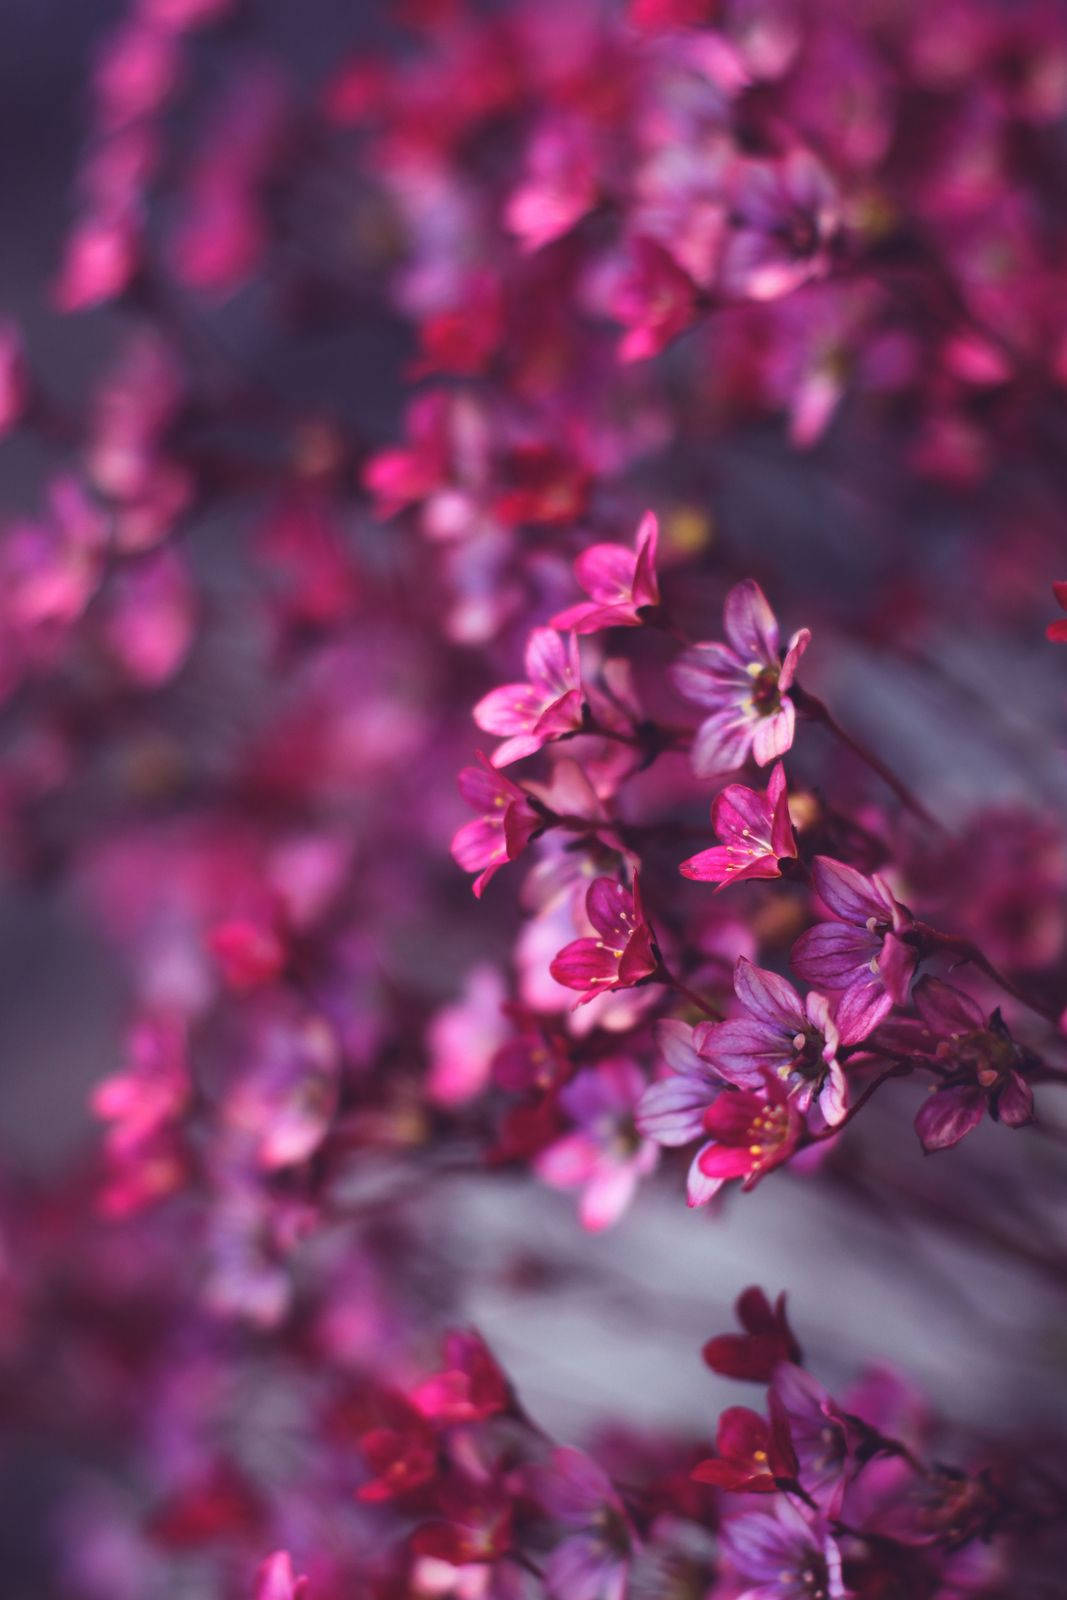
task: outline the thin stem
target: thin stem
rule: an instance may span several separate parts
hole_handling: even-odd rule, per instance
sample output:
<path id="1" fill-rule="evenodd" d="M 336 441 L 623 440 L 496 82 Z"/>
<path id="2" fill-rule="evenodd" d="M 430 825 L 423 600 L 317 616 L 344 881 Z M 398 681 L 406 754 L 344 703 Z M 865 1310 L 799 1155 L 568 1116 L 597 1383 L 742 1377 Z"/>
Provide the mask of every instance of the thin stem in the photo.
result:
<path id="1" fill-rule="evenodd" d="M 663 983 L 673 988 L 695 1007 L 711 1020 L 721 1020 L 722 1014 L 721 1009 L 707 1002 L 694 990 L 672 973 L 661 959 L 658 967 L 650 981 Z"/>
<path id="2" fill-rule="evenodd" d="M 881 759 L 842 728 L 823 701 L 794 684 L 789 692 L 798 710 L 812 720 L 821 724 L 886 784 L 905 807 L 926 824 L 944 832 L 943 826 L 911 791 Z"/>
<path id="3" fill-rule="evenodd" d="M 810 1142 L 821 1142 L 837 1135 L 859 1112 L 868 1102 L 882 1085 L 891 1078 L 907 1076 L 915 1069 L 911 1063 L 895 1062 L 867 1085 L 858 1098 L 849 1108 L 841 1121 L 818 1133 L 808 1135 Z"/>

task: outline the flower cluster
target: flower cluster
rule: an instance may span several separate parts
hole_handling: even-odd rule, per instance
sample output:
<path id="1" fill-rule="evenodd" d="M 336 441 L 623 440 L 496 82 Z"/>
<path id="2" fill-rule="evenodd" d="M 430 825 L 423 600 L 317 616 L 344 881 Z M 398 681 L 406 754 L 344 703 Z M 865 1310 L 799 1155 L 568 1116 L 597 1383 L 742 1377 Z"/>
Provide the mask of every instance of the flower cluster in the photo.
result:
<path id="1" fill-rule="evenodd" d="M 1062 501 L 1067 360 L 1067 22 L 1044 0 L 853 6 L 842 0 L 420 0 L 345 9 L 310 0 L 307 24 L 227 0 L 128 0 L 118 19 L 90 18 L 86 137 L 56 268 L 25 324 L 0 305 L 0 719 L 0 871 L 11 894 L 4 1021 L 14 1107 L 0 1177 L 0 1465 L 22 1521 L 22 1449 L 32 1439 L 28 1529 L 0 1542 L 5 1591 L 76 1600 L 654 1600 L 994 1600 L 1055 1594 L 1064 1573 L 1062 1155 L 1067 1054 L 1067 706 L 1063 675 Z M 766 1390 L 715 1415 L 660 1335 L 697 1300 L 700 1330 L 762 1256 L 791 1257 L 805 1350 L 779 1298 L 750 1287 L 703 1355 L 716 1376 Z M 876 1295 L 905 1306 L 921 1337 L 880 1326 Z M 975 1345 L 946 1351 L 952 1305 Z M 647 1386 L 611 1357 L 640 1345 Z"/>

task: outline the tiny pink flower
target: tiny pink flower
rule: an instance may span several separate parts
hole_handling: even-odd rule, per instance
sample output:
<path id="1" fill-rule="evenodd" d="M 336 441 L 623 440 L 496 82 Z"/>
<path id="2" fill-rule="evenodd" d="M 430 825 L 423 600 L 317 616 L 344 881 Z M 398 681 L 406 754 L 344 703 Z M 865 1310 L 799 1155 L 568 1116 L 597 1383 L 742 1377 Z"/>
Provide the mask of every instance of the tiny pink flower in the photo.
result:
<path id="1" fill-rule="evenodd" d="M 491 691 L 474 707 L 474 721 L 485 731 L 504 736 L 504 743 L 498 746 L 491 758 L 494 767 L 503 767 L 539 750 L 548 741 L 563 734 L 581 730 L 583 701 L 577 640 L 573 633 L 564 638 L 549 628 L 538 628 L 531 632 L 524 657 L 528 682 L 509 684 Z"/>
<path id="2" fill-rule="evenodd" d="M 700 643 L 687 650 L 673 668 L 673 679 L 682 696 L 710 712 L 696 734 L 692 751 L 692 764 L 698 776 L 708 777 L 736 769 L 752 754 L 758 765 L 765 766 L 792 747 L 795 728 L 795 708 L 788 694 L 800 660 L 811 638 L 806 628 L 793 635 L 784 658 L 780 657 L 778 624 L 760 586 L 750 578 L 732 588 L 725 601 L 724 622 L 728 643 Z"/>
<path id="3" fill-rule="evenodd" d="M 495 966 L 485 963 L 474 967 L 468 976 L 459 999 L 435 1013 L 428 1026 L 426 1039 L 430 1062 L 427 1092 L 433 1104 L 449 1107 L 467 1102 L 482 1092 L 490 1080 L 492 1064 L 498 1050 L 510 1035 L 503 1009 L 507 996 L 504 980 Z"/>
<path id="4" fill-rule="evenodd" d="M 1067 616 L 1049 623 L 1046 631 L 1048 639 L 1052 642 L 1067 643 Z M 1053 583 L 1052 588 L 1054 597 L 1063 611 L 1067 612 L 1067 580 Z"/>
<path id="5" fill-rule="evenodd" d="M 694 321 L 697 306 L 696 289 L 692 280 L 662 245 L 648 237 L 637 237 L 631 246 L 632 268 L 616 285 L 611 302 L 611 313 L 626 329 L 618 347 L 618 359 L 625 364 L 646 360 L 657 355 Z"/>
<path id="6" fill-rule="evenodd" d="M 590 1231 L 601 1231 L 617 1222 L 632 1200 L 640 1180 L 655 1168 L 659 1155 L 655 1143 L 639 1134 L 634 1115 L 646 1083 L 640 1069 L 629 1060 L 607 1060 L 579 1073 L 560 1093 L 559 1106 L 574 1128 L 546 1147 L 535 1160 L 536 1173 L 552 1187 L 581 1190 L 579 1213 L 583 1226 Z"/>
<path id="7" fill-rule="evenodd" d="M 780 761 L 772 770 L 765 794 L 740 785 L 730 785 L 717 796 L 711 807 L 711 823 L 722 844 L 696 854 L 682 863 L 679 870 L 688 878 L 718 884 L 717 892 L 731 883 L 753 878 L 766 879 L 781 877 L 781 860 L 798 856 L 789 812 L 784 767 Z"/>
<path id="8" fill-rule="evenodd" d="M 632 891 L 628 891 L 612 879 L 599 877 L 591 884 L 586 897 L 586 914 L 598 937 L 579 938 L 565 946 L 551 963 L 550 976 L 565 987 L 582 991 L 582 997 L 576 1004 L 585 1004 L 604 991 L 630 987 L 657 971 L 658 961 L 654 952 L 652 931 L 644 915 L 636 875 Z"/>
<path id="9" fill-rule="evenodd" d="M 750 1190 L 770 1171 L 787 1161 L 797 1148 L 804 1125 L 794 1101 L 780 1081 L 768 1072 L 762 1093 L 745 1090 L 720 1095 L 704 1116 L 704 1128 L 711 1138 L 698 1157 L 699 1168 L 705 1179 L 709 1198 L 727 1181 L 740 1177 L 744 1191 Z"/>
<path id="10" fill-rule="evenodd" d="M 660 599 L 655 564 L 659 524 L 653 512 L 647 512 L 638 528 L 634 553 L 615 543 L 596 544 L 583 551 L 575 563 L 575 573 L 581 586 L 591 598 L 557 614 L 552 620 L 552 627 L 584 634 L 611 627 L 641 626 L 643 609 L 657 607 Z"/>
<path id="11" fill-rule="evenodd" d="M 451 851 L 453 858 L 463 870 L 479 873 L 473 884 L 474 895 L 480 898 L 490 880 L 500 868 L 520 854 L 533 835 L 543 824 L 524 790 L 500 773 L 479 753 L 480 766 L 462 769 L 458 782 L 463 798 L 482 815 L 460 827 L 452 840 Z"/>

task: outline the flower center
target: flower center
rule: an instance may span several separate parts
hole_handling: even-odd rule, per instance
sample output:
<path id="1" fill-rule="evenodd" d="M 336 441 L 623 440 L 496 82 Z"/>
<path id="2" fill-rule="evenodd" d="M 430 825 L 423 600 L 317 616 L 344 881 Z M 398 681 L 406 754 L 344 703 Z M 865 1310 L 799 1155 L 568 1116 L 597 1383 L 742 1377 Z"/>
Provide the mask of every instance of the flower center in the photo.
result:
<path id="1" fill-rule="evenodd" d="M 781 703 L 779 688 L 779 668 L 767 665 L 756 675 L 752 692 L 752 704 L 758 715 L 764 717 L 774 714 L 780 709 Z"/>

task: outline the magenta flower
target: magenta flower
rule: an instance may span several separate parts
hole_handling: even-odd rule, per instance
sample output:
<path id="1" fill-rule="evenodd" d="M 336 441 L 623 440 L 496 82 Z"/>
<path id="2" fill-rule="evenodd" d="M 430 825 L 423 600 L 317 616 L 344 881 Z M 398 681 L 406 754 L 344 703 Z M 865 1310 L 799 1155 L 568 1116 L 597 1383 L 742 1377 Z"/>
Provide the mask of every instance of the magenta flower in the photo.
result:
<path id="1" fill-rule="evenodd" d="M 914 1125 L 926 1152 L 951 1148 L 976 1127 L 986 1112 L 995 1120 L 1016 1128 L 1034 1120 L 1033 1094 L 1022 1072 L 1037 1063 L 1031 1054 L 1013 1040 L 997 1008 L 988 1020 L 973 1000 L 962 991 L 935 978 L 925 977 L 915 986 L 914 1001 L 925 1023 L 938 1037 L 933 1056 L 947 1074 L 920 1109 Z"/>
<path id="2" fill-rule="evenodd" d="M 1046 631 L 1048 639 L 1052 642 L 1067 643 L 1067 616 L 1050 622 Z M 1067 580 L 1053 583 L 1052 588 L 1054 596 L 1061 609 L 1067 612 Z"/>
<path id="3" fill-rule="evenodd" d="M 743 1190 L 750 1190 L 769 1172 L 789 1159 L 799 1142 L 803 1124 L 795 1102 L 780 1081 L 768 1072 L 762 1093 L 745 1090 L 721 1094 L 704 1114 L 704 1130 L 713 1137 L 696 1158 L 706 1184 L 705 1198 L 710 1198 L 728 1179 L 741 1178 Z"/>
<path id="4" fill-rule="evenodd" d="M 549 1185 L 564 1189 L 581 1188 L 579 1215 L 584 1228 L 598 1232 L 616 1223 L 631 1202 L 640 1179 L 655 1168 L 659 1154 L 654 1143 L 641 1135 L 636 1126 L 635 1111 L 645 1087 L 645 1077 L 634 1063 L 622 1059 L 602 1061 L 578 1074 L 559 1094 L 559 1106 L 572 1122 L 574 1129 L 545 1148 L 534 1161 L 537 1173 Z"/>
<path id="5" fill-rule="evenodd" d="M 585 1004 L 603 992 L 632 986 L 655 973 L 659 961 L 654 951 L 652 930 L 645 917 L 641 901 L 638 881 L 635 875 L 632 891 L 628 891 L 612 879 L 599 877 L 591 884 L 586 897 L 586 915 L 599 937 L 585 937 L 571 942 L 558 953 L 550 967 L 551 976 L 565 987 L 583 991 L 579 1004 Z"/>
<path id="6" fill-rule="evenodd" d="M 697 292 L 693 281 L 663 246 L 651 238 L 639 235 L 631 245 L 632 266 L 616 284 L 610 306 L 611 314 L 628 329 L 619 343 L 617 359 L 626 364 L 649 359 L 657 355 L 694 321 L 697 309 Z"/>
<path id="7" fill-rule="evenodd" d="M 744 160 L 737 170 L 733 202 L 736 224 L 726 239 L 720 276 L 725 293 L 756 300 L 772 300 L 790 293 L 811 279 L 825 276 L 831 264 L 831 250 L 841 225 L 840 200 L 826 169 L 806 150 L 795 148 L 778 161 Z"/>
<path id="8" fill-rule="evenodd" d="M 642 625 L 642 609 L 658 607 L 660 598 L 655 565 L 659 522 L 650 510 L 639 524 L 634 553 L 616 543 L 602 543 L 586 548 L 576 560 L 574 570 L 579 583 L 591 598 L 557 614 L 550 624 L 555 628 L 585 634 L 611 627 Z"/>
<path id="9" fill-rule="evenodd" d="M 734 988 L 747 1016 L 701 1025 L 700 1050 L 723 1077 L 744 1090 L 758 1087 L 768 1072 L 786 1088 L 796 1109 L 805 1114 L 815 1100 L 824 1123 L 830 1127 L 843 1119 L 847 1105 L 847 1089 L 843 1071 L 835 1056 L 843 1038 L 825 996 L 812 990 L 804 1000 L 787 980 L 774 973 L 757 967 L 742 956 L 735 965 Z M 850 1033 L 843 1042 L 854 1043 L 857 1037 Z"/>
<path id="10" fill-rule="evenodd" d="M 474 720 L 481 729 L 505 737 L 491 757 L 493 766 L 502 767 L 537 751 L 553 737 L 581 730 L 583 702 L 577 641 L 573 632 L 565 639 L 548 627 L 531 631 L 524 658 L 528 682 L 509 684 L 490 691 L 474 708 Z"/>
<path id="11" fill-rule="evenodd" d="M 712 827 L 722 843 L 692 856 L 682 863 L 679 870 L 687 878 L 718 884 L 717 892 L 731 883 L 754 878 L 767 879 L 781 876 L 780 861 L 798 856 L 789 812 L 784 767 L 779 761 L 772 770 L 765 794 L 737 784 L 726 787 L 714 800 L 711 810 Z"/>
<path id="12" fill-rule="evenodd" d="M 808 1516 L 783 1495 L 772 1512 L 754 1512 L 729 1521 L 721 1531 L 721 1550 L 737 1580 L 745 1581 L 743 1591 L 730 1588 L 745 1600 L 845 1600 L 847 1592 L 843 1584 L 840 1551 L 823 1522 Z"/>
<path id="13" fill-rule="evenodd" d="M 866 877 L 854 868 L 825 856 L 816 856 L 812 865 L 812 888 L 837 921 L 820 923 L 800 936 L 791 953 L 791 964 L 803 979 L 841 996 L 837 1003 L 837 1023 L 854 1040 L 865 1037 L 896 1004 L 905 1004 L 918 957 L 900 936 L 910 927 L 911 917 L 879 876 Z"/>
<path id="14" fill-rule="evenodd" d="M 474 895 L 480 898 L 490 880 L 500 868 L 518 856 L 534 834 L 543 824 L 524 790 L 496 770 L 479 751 L 480 767 L 467 767 L 461 771 L 458 781 L 462 797 L 481 815 L 460 827 L 451 842 L 452 857 L 463 870 L 479 873 L 473 884 Z"/>
<path id="15" fill-rule="evenodd" d="M 783 660 L 780 655 L 778 624 L 760 586 L 749 578 L 731 589 L 724 605 L 724 626 L 729 643 L 700 643 L 688 649 L 672 669 L 675 685 L 688 700 L 710 712 L 696 734 L 692 751 L 692 764 L 698 776 L 710 777 L 739 767 L 751 754 L 761 767 L 782 755 L 793 745 L 796 712 L 787 692 L 794 681 L 798 663 L 811 638 L 806 628 L 793 635 Z"/>
<path id="16" fill-rule="evenodd" d="M 691 1473 L 693 1479 L 727 1491 L 751 1493 L 774 1493 L 783 1481 L 795 1483 L 799 1465 L 791 1439 L 787 1420 L 781 1406 L 776 1404 L 772 1393 L 770 1421 L 747 1407 L 729 1407 L 721 1414 L 716 1433 L 716 1455 L 698 1463 Z"/>
<path id="17" fill-rule="evenodd" d="M 785 1294 L 779 1294 L 773 1306 L 762 1289 L 751 1286 L 741 1293 L 735 1305 L 735 1312 L 744 1332 L 715 1335 L 706 1342 L 702 1351 L 704 1362 L 719 1375 L 747 1381 L 768 1382 L 780 1362 L 801 1363 L 802 1353 L 788 1321 Z"/>

